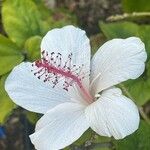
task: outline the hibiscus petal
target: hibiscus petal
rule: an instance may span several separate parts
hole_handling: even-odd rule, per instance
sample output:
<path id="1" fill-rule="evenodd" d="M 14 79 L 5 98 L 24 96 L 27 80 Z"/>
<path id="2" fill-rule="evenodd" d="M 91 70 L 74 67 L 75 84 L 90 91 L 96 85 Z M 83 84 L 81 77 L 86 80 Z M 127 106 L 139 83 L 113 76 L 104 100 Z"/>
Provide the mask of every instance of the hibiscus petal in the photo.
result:
<path id="1" fill-rule="evenodd" d="M 99 134 L 103 136 L 107 136 L 109 137 L 113 136 L 116 139 L 121 139 L 137 130 L 139 125 L 139 114 L 138 109 L 134 103 L 128 98 L 122 95 L 121 90 L 117 88 L 110 88 L 112 89 L 108 89 L 102 93 L 101 97 L 95 102 L 88 107 L 86 108 L 85 112 L 87 119 L 89 122 L 92 129 Z"/>
<path id="2" fill-rule="evenodd" d="M 86 35 L 85 31 L 82 30 L 73 26 L 69 25 L 59 29 L 54 29 L 48 32 L 44 38 L 43 39 L 41 45 L 41 50 L 44 51 L 42 50 L 48 51 L 49 55 L 50 54 L 53 52 L 57 53 L 61 53 L 62 57 L 62 64 L 63 66 L 66 60 L 67 62 L 68 56 L 68 55 L 72 53 L 72 55 L 71 64 L 74 65 L 74 64 L 81 67 L 85 77 L 83 82 L 87 88 L 89 87 L 89 83 L 90 65 L 90 58 L 91 56 L 90 51 L 90 47 L 89 40 Z M 82 66 L 83 65 L 85 66 Z"/>
<path id="3" fill-rule="evenodd" d="M 47 112 L 38 122 L 36 126 L 36 130 L 34 134 L 30 135 L 31 140 L 33 144 L 34 144 L 36 149 L 41 150 L 56 150 L 61 149 L 69 145 L 78 139 L 89 127 L 89 125 L 86 119 L 84 111 L 84 107 L 81 105 L 80 105 L 73 103 L 65 103 L 60 105 L 59 105 Z"/>
<path id="4" fill-rule="evenodd" d="M 5 84 L 5 88 L 8 93 L 8 94 L 10 97 L 15 103 L 28 110 L 40 113 L 44 113 L 55 106 L 64 102 L 70 101 L 70 97 L 68 96 L 66 91 L 57 87 L 53 88 L 52 87 L 49 83 L 45 83 L 41 80 L 40 80 L 36 77 L 35 77 L 31 71 L 33 69 L 31 63 L 21 63 L 21 64 L 14 68 L 13 70 L 8 77 Z"/>
<path id="5" fill-rule="evenodd" d="M 97 93 L 103 90 L 119 83 L 125 81 L 129 79 L 134 79 L 138 77 L 143 73 L 145 66 L 144 62 L 146 61 L 147 55 L 146 55 L 144 43 L 138 38 L 134 37 L 129 37 L 131 38 L 123 39 L 114 39 L 107 42 L 97 51 L 92 60 L 92 64 L 91 75 L 92 86 L 91 89 Z"/>

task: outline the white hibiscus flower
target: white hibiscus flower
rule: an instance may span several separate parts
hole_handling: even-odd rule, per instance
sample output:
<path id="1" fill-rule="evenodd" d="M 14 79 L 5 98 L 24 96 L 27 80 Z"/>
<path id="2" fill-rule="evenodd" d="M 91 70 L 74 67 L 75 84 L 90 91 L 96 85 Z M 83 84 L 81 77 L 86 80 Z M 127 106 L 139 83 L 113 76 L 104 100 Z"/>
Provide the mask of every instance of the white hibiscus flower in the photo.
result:
<path id="1" fill-rule="evenodd" d="M 97 133 L 102 136 L 114 137 L 116 139 L 121 139 L 137 130 L 139 125 L 139 114 L 137 106 L 130 99 L 123 95 L 120 89 L 113 86 L 129 79 L 135 79 L 143 73 L 145 66 L 146 56 L 145 47 L 142 41 L 136 37 L 132 37 L 125 39 L 114 39 L 107 42 L 99 48 L 91 60 L 91 57 L 89 40 L 84 31 L 73 26 L 67 26 L 60 29 L 54 29 L 48 32 L 41 42 L 41 59 L 33 63 L 25 62 L 15 67 L 8 77 L 5 84 L 5 88 L 11 98 L 15 103 L 28 110 L 39 113 L 43 113 L 44 115 L 37 123 L 35 133 L 30 136 L 32 142 L 37 150 L 56 150 L 61 149 L 69 145 L 75 141 L 90 127 Z"/>

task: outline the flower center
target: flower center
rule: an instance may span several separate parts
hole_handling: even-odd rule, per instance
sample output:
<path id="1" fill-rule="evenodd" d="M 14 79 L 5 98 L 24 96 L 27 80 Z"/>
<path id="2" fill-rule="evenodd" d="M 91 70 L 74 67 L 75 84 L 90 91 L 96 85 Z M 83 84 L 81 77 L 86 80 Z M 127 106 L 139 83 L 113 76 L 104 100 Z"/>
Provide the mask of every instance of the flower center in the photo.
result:
<path id="1" fill-rule="evenodd" d="M 82 70 L 84 66 L 82 63 L 82 66 L 79 66 L 72 64 L 72 53 L 68 55 L 66 62 L 65 60 L 64 62 L 62 56 L 60 53 L 56 53 L 52 52 L 49 57 L 49 55 L 47 51 L 42 51 L 42 56 L 41 60 L 39 60 L 35 61 L 32 65 L 34 67 L 36 67 L 36 69 L 31 71 L 34 71 L 34 75 L 39 79 L 43 78 L 41 79 L 45 82 L 51 81 L 53 85 L 52 87 L 54 88 L 59 82 L 60 80 L 61 82 L 63 78 L 63 89 L 67 91 L 69 87 L 76 83 L 77 84 L 84 95 L 88 103 L 92 103 L 93 102 L 92 98 L 93 99 L 89 92 L 84 87 L 82 83 L 83 78 L 84 80 L 85 75 L 83 71 Z"/>

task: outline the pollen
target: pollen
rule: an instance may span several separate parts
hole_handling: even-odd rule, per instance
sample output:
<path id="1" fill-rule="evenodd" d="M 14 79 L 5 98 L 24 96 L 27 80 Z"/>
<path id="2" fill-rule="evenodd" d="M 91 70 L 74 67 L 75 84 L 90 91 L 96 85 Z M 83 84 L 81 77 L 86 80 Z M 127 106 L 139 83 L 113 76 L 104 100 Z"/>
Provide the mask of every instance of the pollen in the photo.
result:
<path id="1" fill-rule="evenodd" d="M 47 51 L 43 50 L 42 52 L 42 56 L 41 60 L 38 60 L 36 61 L 32 64 L 33 68 L 32 70 L 31 70 L 38 79 L 42 79 L 44 83 L 45 82 L 51 82 L 53 89 L 60 81 L 63 85 L 63 90 L 64 88 L 67 92 L 69 87 L 76 83 L 81 87 L 82 85 L 82 83 L 81 83 L 84 78 L 84 72 L 82 71 L 84 66 L 83 64 L 80 66 L 76 65 L 72 63 L 72 53 L 71 53 L 67 56 L 66 61 L 63 57 L 61 53 L 59 53 L 51 52 L 49 56 L 49 54 Z"/>

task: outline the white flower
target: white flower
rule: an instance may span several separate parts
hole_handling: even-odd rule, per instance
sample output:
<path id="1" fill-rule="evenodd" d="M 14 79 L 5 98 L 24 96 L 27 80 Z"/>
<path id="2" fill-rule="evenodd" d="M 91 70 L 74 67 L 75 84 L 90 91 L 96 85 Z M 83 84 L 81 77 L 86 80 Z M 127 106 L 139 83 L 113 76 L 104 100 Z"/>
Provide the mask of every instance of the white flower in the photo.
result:
<path id="1" fill-rule="evenodd" d="M 111 137 L 112 136 L 116 139 L 121 139 L 137 130 L 139 123 L 139 116 L 138 109 L 134 103 L 130 99 L 123 95 L 119 88 L 113 86 L 129 79 L 135 79 L 143 73 L 145 66 L 146 56 L 145 47 L 142 41 L 138 38 L 132 37 L 125 39 L 114 39 L 107 42 L 100 47 L 92 59 L 91 59 L 89 39 L 87 37 L 84 31 L 73 26 L 67 26 L 60 29 L 54 29 L 48 32 L 41 42 L 41 59 L 33 63 L 27 62 L 22 63 L 13 69 L 6 81 L 5 88 L 12 100 L 19 105 L 28 110 L 39 113 L 43 113 L 44 115 L 38 122 L 36 126 L 35 133 L 30 136 L 32 142 L 37 150 L 56 150 L 61 149 L 69 145 L 75 141 L 90 127 L 99 135 Z"/>

